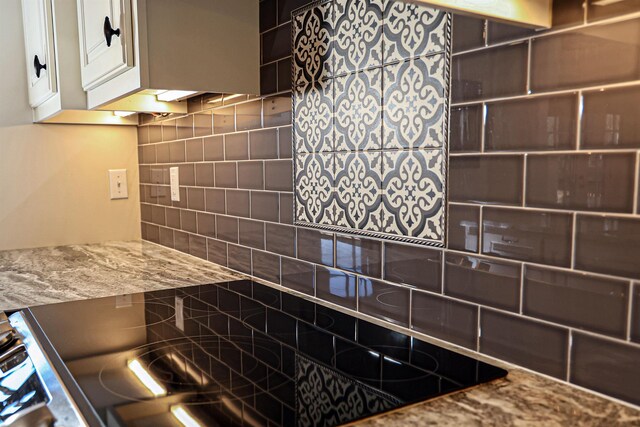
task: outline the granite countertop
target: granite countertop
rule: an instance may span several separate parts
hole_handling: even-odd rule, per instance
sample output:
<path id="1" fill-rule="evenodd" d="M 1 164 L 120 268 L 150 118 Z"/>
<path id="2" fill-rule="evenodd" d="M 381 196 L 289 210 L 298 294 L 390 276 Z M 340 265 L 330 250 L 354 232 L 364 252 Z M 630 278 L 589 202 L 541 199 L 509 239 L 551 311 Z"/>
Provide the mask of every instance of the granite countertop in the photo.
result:
<path id="1" fill-rule="evenodd" d="M 34 305 L 201 284 L 246 278 L 246 276 L 194 257 L 147 242 L 114 242 L 103 244 L 77 245 L 0 252 L 0 311 Z M 500 363 L 510 371 L 506 378 L 358 422 L 362 426 L 448 425 L 509 425 L 522 426 L 533 425 L 556 426 L 578 425 L 587 426 L 640 425 L 640 411 L 551 379 Z"/>

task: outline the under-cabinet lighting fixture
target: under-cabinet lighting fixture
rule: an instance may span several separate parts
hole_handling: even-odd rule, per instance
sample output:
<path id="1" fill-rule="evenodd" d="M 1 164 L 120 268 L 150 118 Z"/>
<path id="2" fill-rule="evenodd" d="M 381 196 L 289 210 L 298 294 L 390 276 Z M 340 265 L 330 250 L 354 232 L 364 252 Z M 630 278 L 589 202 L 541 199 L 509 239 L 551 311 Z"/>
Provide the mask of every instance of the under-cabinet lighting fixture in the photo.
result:
<path id="1" fill-rule="evenodd" d="M 112 113 L 116 116 L 121 117 L 127 117 L 137 113 L 136 112 L 130 111 L 115 111 Z"/>
<path id="2" fill-rule="evenodd" d="M 194 91 L 169 90 L 162 92 L 157 94 L 156 96 L 159 101 L 171 102 L 179 99 L 187 97 L 196 93 L 198 93 Z"/>
<path id="3" fill-rule="evenodd" d="M 188 427 L 203 427 L 203 425 L 195 418 L 187 410 L 183 405 L 177 404 L 179 405 L 173 405 L 170 410 L 172 414 L 183 426 Z"/>
<path id="4" fill-rule="evenodd" d="M 127 366 L 135 375 L 146 388 L 156 397 L 163 396 L 167 394 L 166 388 L 157 381 L 142 365 L 137 359 L 135 359 L 128 362 Z"/>

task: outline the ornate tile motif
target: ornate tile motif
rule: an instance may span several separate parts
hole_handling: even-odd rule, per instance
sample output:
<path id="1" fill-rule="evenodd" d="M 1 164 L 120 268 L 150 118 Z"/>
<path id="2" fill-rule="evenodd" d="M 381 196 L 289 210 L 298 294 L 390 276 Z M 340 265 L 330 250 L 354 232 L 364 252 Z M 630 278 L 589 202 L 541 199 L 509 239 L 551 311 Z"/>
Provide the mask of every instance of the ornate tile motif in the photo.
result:
<path id="1" fill-rule="evenodd" d="M 381 219 L 383 228 L 386 232 L 406 236 L 437 240 L 443 239 L 444 231 L 444 153 L 440 150 L 403 150 L 399 151 L 384 151 L 383 170 Z"/>
<path id="2" fill-rule="evenodd" d="M 328 152 L 333 150 L 334 129 L 333 120 L 333 79 L 315 82 L 310 82 L 303 86 L 296 87 L 293 91 L 293 105 L 296 122 L 294 130 L 294 145 L 297 153 Z"/>
<path id="3" fill-rule="evenodd" d="M 382 68 L 355 73 L 335 79 L 335 89 L 336 93 L 335 106 L 335 151 L 363 150 L 382 149 Z"/>
<path id="4" fill-rule="evenodd" d="M 445 137 L 446 84 L 445 79 L 445 53 L 437 55 L 417 58 L 384 67 L 384 123 L 383 148 L 388 149 L 440 147 L 444 145 Z"/>
<path id="5" fill-rule="evenodd" d="M 383 231 L 380 227 L 379 216 L 372 215 L 380 206 L 382 195 L 381 189 L 382 177 L 382 153 L 378 151 L 367 151 L 363 152 L 356 152 L 336 153 L 335 168 L 336 166 L 335 197 L 337 202 L 344 213 L 344 217 L 334 225 L 355 229 L 373 231 Z"/>
<path id="6" fill-rule="evenodd" d="M 324 229 L 442 247 L 445 241 L 445 191 L 450 41 L 450 14 L 421 6 L 394 0 L 328 0 L 315 3 L 294 12 L 292 28 L 293 55 L 292 78 L 295 197 L 295 223 Z"/>
<path id="7" fill-rule="evenodd" d="M 334 159 L 335 155 L 332 153 L 323 153 L 319 154 L 301 154 L 296 157 L 296 220 L 310 223 L 332 225 L 334 222 L 329 210 L 334 200 Z"/>
<path id="8" fill-rule="evenodd" d="M 332 56 L 333 36 L 332 15 L 333 17 L 332 2 L 326 2 L 308 9 L 293 17 L 292 26 L 293 59 L 292 63 L 293 71 L 293 86 L 304 85 L 310 82 L 325 79 L 333 75 L 333 60 Z"/>
<path id="9" fill-rule="evenodd" d="M 387 0 L 336 0 L 334 4 L 335 34 L 334 38 L 335 60 L 335 75 L 339 75 L 382 65 L 383 14 L 384 6 Z"/>
<path id="10" fill-rule="evenodd" d="M 443 52 L 446 46 L 446 35 L 447 15 L 437 10 L 418 4 L 399 1 L 388 1 L 384 13 L 384 63 L 386 64 L 420 56 Z"/>

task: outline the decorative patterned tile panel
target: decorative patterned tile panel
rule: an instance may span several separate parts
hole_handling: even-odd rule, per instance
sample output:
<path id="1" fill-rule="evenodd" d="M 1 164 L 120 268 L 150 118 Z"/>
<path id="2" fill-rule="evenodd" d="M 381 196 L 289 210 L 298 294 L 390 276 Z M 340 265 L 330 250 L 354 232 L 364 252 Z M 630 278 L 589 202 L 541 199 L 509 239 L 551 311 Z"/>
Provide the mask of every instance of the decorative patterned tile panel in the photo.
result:
<path id="1" fill-rule="evenodd" d="M 448 16 L 440 11 L 422 6 L 417 4 L 400 1 L 388 1 L 384 11 L 384 64 L 435 53 L 444 52 L 447 47 L 446 27 L 448 23 Z"/>
<path id="2" fill-rule="evenodd" d="M 450 14 L 422 6 L 387 0 L 329 0 L 314 3 L 293 13 L 293 85 L 296 215 L 295 224 L 428 245 L 443 246 L 445 241 L 445 192 L 450 43 Z M 329 157 L 333 160 L 334 174 L 326 173 Z"/>
<path id="3" fill-rule="evenodd" d="M 418 58 L 387 66 L 384 69 L 385 104 L 384 115 L 384 148 L 413 148 L 440 147 L 444 145 L 446 100 L 445 65 L 445 53 L 436 55 Z"/>
<path id="4" fill-rule="evenodd" d="M 334 41 L 335 53 L 335 74 L 340 75 L 381 65 L 383 61 L 382 56 L 383 22 L 382 17 L 385 4 L 387 0 L 335 0 L 334 5 L 335 35 Z"/>

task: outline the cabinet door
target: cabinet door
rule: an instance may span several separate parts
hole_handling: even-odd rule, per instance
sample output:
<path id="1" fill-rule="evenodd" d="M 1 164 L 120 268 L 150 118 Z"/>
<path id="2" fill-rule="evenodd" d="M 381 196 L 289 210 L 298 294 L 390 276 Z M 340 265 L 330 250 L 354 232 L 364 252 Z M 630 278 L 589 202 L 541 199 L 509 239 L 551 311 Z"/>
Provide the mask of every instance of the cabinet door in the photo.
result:
<path id="1" fill-rule="evenodd" d="M 131 0 L 78 0 L 78 13 L 82 78 L 83 88 L 89 90 L 127 70 L 133 66 L 133 48 Z"/>
<path id="2" fill-rule="evenodd" d="M 22 4 L 27 70 L 27 80 L 30 105 L 35 108 L 54 95 L 57 89 L 56 67 L 54 45 L 52 0 L 23 0 Z"/>

